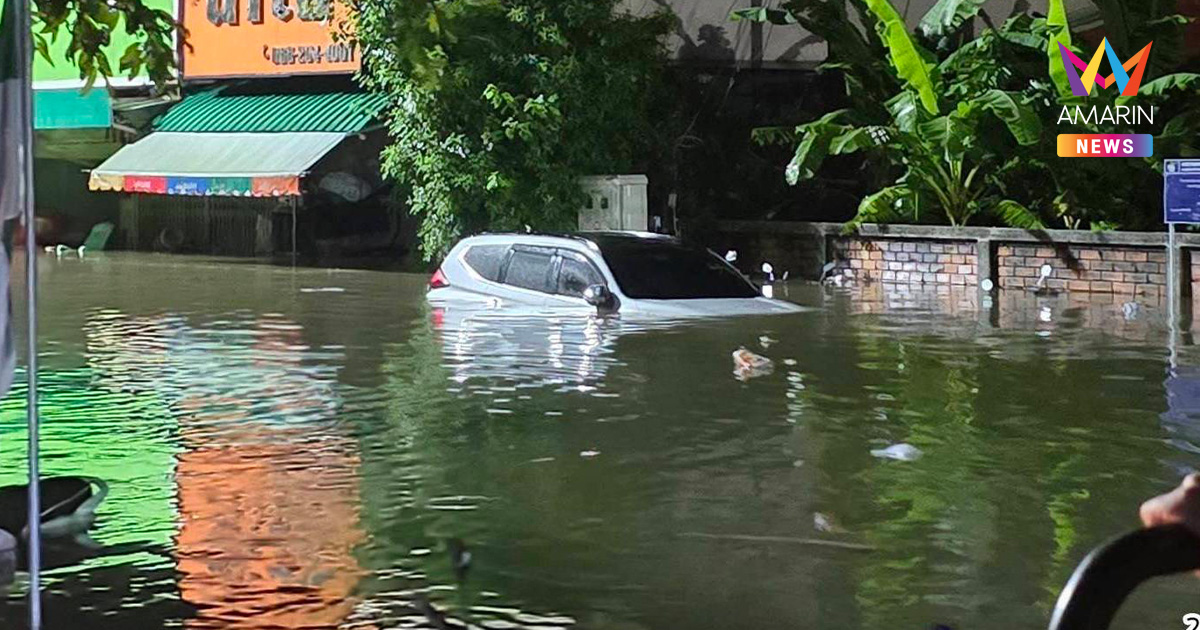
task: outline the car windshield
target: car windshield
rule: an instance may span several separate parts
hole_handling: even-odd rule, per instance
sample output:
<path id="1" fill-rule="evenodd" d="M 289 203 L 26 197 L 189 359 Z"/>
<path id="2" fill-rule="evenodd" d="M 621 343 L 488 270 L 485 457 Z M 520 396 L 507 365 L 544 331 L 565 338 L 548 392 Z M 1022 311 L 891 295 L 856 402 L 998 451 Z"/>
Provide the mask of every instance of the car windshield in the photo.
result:
<path id="1" fill-rule="evenodd" d="M 629 298 L 644 299 L 754 298 L 760 295 L 757 289 L 735 270 L 711 252 L 668 241 L 625 238 L 598 239 L 598 245 L 622 292 Z"/>

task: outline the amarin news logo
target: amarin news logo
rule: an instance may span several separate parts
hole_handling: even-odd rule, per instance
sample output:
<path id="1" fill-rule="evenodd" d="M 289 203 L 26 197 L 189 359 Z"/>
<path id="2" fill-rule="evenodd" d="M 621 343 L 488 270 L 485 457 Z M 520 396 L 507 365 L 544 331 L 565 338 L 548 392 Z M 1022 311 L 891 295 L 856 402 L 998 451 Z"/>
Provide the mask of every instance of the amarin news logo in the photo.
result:
<path id="1" fill-rule="evenodd" d="M 1091 96 L 1096 85 L 1103 90 L 1115 84 L 1123 97 L 1136 96 L 1141 86 L 1153 42 L 1147 45 L 1133 57 L 1122 63 L 1114 47 L 1105 38 L 1087 64 L 1060 42 L 1059 46 L 1063 64 L 1073 95 L 1080 97 Z M 1058 156 L 1063 157 L 1149 157 L 1153 155 L 1153 137 L 1148 134 L 1059 134 L 1058 139 Z M 1093 105 L 1087 110 L 1080 106 L 1064 106 L 1058 122 L 1074 125 L 1101 124 L 1132 126 L 1142 124 L 1154 124 L 1154 108 L 1122 105 L 1100 107 Z M 1106 58 L 1113 73 L 1106 77 L 1100 75 L 1100 65 Z"/>
<path id="2" fill-rule="evenodd" d="M 1133 57 L 1122 65 L 1114 48 L 1105 38 L 1087 65 L 1060 42 L 1059 45 L 1063 63 L 1074 95 L 1083 97 L 1090 96 L 1094 85 L 1098 84 L 1102 90 L 1115 82 L 1123 96 L 1135 96 L 1140 88 L 1153 42 L 1147 45 Z M 1099 76 L 1099 67 L 1104 56 L 1106 55 L 1113 72 L 1108 78 Z M 1076 69 L 1085 71 L 1081 78 Z M 1127 72 L 1132 69 L 1132 76 Z"/>

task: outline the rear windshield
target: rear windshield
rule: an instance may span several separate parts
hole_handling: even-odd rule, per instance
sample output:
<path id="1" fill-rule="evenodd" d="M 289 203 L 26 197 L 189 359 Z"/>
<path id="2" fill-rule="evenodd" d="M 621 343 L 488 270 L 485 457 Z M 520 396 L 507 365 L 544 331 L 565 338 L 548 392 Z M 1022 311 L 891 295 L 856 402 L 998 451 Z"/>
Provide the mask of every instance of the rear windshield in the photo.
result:
<path id="1" fill-rule="evenodd" d="M 630 298 L 643 299 L 753 298 L 761 295 L 758 290 L 722 259 L 703 249 L 688 247 L 675 243 L 659 241 L 614 240 L 598 243 L 602 253 L 623 293 Z"/>

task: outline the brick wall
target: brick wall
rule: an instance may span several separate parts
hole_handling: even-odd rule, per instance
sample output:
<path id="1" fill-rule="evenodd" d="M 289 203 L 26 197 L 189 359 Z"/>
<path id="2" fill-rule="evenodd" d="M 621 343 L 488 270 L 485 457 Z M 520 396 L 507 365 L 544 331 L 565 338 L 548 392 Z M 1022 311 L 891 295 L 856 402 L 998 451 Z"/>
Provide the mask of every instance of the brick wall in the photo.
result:
<path id="1" fill-rule="evenodd" d="M 1044 246 L 1028 246 L 1000 244 L 997 249 L 997 278 L 1000 287 L 1006 289 L 1036 286 L 1042 265 L 1050 265 L 1053 271 L 1044 285 L 1051 289 L 1074 292 L 1109 293 L 1158 297 L 1166 292 L 1166 253 L 1160 249 L 1152 248 L 1066 245 Z"/>
<path id="2" fill-rule="evenodd" d="M 974 242 L 956 242 L 921 240 L 837 238 L 832 242 L 832 252 L 837 265 L 832 272 L 855 282 L 918 285 L 974 286 L 978 285 L 976 247 Z"/>
<path id="3" fill-rule="evenodd" d="M 933 286 L 940 295 L 958 286 L 978 287 L 981 267 L 990 272 L 999 288 L 1019 292 L 1038 283 L 1040 267 L 1050 265 L 1052 272 L 1044 286 L 1073 295 L 1087 295 L 1123 304 L 1136 295 L 1139 303 L 1159 303 L 1167 297 L 1167 235 L 1151 233 L 1046 230 L 1035 233 L 1011 228 L 920 226 L 861 226 L 854 235 L 846 235 L 841 224 L 772 222 L 722 222 L 712 245 L 719 253 L 733 247 L 741 253 L 737 264 L 747 271 L 757 270 L 764 260 L 773 263 L 778 273 L 791 270 L 790 278 L 818 279 L 826 260 L 835 264 L 825 280 L 841 285 L 887 284 L 888 288 Z M 1200 233 L 1176 234 L 1184 274 L 1182 293 L 1200 301 L 1200 254 Z M 979 251 L 991 252 L 981 266 L 977 256 Z"/>

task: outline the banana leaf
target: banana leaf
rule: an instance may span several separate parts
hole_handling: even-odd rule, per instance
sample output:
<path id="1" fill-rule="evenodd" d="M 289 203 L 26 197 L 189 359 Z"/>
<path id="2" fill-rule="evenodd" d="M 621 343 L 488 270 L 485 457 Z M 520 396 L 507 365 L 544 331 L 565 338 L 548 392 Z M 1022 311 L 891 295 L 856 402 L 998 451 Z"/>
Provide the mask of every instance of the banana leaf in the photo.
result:
<path id="1" fill-rule="evenodd" d="M 928 53 L 924 54 L 911 36 L 904 20 L 889 0 L 866 0 L 865 5 L 878 22 L 878 31 L 881 39 L 888 51 L 892 64 L 903 81 L 917 93 L 924 108 L 931 114 L 939 113 L 936 84 L 934 72 L 937 67 L 925 60 Z"/>
<path id="2" fill-rule="evenodd" d="M 800 126 L 796 129 L 796 133 L 802 135 L 802 139 L 785 171 L 785 177 L 789 185 L 795 185 L 799 180 L 813 178 L 828 155 L 834 139 L 843 133 L 847 128 L 834 122 L 846 110 L 839 110 L 830 113 L 817 120 Z"/>
<path id="3" fill-rule="evenodd" d="M 973 99 L 974 103 L 995 115 L 1005 124 L 1019 144 L 1026 146 L 1036 144 L 1040 139 L 1042 131 L 1041 121 L 1033 108 L 1016 98 L 1013 93 L 992 89 Z"/>
<path id="4" fill-rule="evenodd" d="M 939 38 L 955 32 L 967 22 L 975 18 L 987 0 L 940 0 L 924 16 L 919 25 L 920 30 L 927 36 L 933 38 Z"/>
<path id="5" fill-rule="evenodd" d="M 765 7 L 754 7 L 752 8 L 742 9 L 733 11 L 730 15 L 731 21 L 748 21 L 764 23 L 768 23 L 776 25 L 791 25 L 798 24 L 799 20 L 792 12 L 785 10 L 773 9 L 769 9 Z"/>
<path id="6" fill-rule="evenodd" d="M 1044 225 L 1036 213 L 1018 202 L 1006 199 L 997 203 L 994 210 L 998 217 L 1007 225 L 1014 228 L 1031 229 L 1043 229 Z"/>
<path id="7" fill-rule="evenodd" d="M 908 220 L 916 214 L 917 195 L 909 186 L 899 185 L 885 188 L 863 199 L 855 216 L 843 226 L 843 231 L 848 233 L 853 231 L 863 224 L 868 223 L 889 223 Z"/>
<path id="8" fill-rule="evenodd" d="M 1052 35 L 1047 46 L 1047 56 L 1050 76 L 1060 96 L 1065 97 L 1072 97 L 1072 91 L 1059 46 L 1060 43 L 1070 49 L 1072 43 L 1069 22 L 1063 0 L 1049 0 L 1049 14 L 1047 18 L 1047 24 L 1051 29 Z"/>
<path id="9" fill-rule="evenodd" d="M 1122 96 L 1117 99 L 1118 105 L 1125 105 L 1135 98 L 1155 97 L 1164 96 L 1175 90 L 1191 91 L 1194 96 L 1200 89 L 1200 74 L 1188 73 L 1177 73 L 1162 77 L 1141 86 L 1136 96 Z"/>

